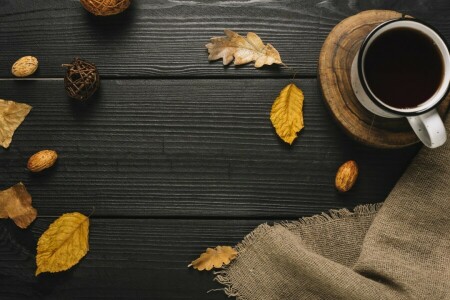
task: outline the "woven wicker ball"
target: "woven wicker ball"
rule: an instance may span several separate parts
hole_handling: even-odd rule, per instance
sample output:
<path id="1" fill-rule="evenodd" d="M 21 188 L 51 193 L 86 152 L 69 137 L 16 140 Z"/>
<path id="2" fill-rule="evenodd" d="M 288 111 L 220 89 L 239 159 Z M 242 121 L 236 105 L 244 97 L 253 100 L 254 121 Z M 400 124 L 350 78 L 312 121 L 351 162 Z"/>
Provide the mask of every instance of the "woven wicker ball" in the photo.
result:
<path id="1" fill-rule="evenodd" d="M 99 87 L 100 83 L 100 77 L 97 69 L 95 65 L 93 64 L 78 58 L 76 58 L 69 64 L 63 64 L 62 66 L 67 68 L 66 74 L 64 78 L 64 82 L 65 88 L 69 96 L 77 100 L 84 101 L 91 97 L 96 91 Z"/>
<path id="2" fill-rule="evenodd" d="M 100 16 L 108 16 L 118 14 L 122 12 L 128 8 L 132 0 L 80 0 L 81 3 L 86 10 L 95 15 Z"/>

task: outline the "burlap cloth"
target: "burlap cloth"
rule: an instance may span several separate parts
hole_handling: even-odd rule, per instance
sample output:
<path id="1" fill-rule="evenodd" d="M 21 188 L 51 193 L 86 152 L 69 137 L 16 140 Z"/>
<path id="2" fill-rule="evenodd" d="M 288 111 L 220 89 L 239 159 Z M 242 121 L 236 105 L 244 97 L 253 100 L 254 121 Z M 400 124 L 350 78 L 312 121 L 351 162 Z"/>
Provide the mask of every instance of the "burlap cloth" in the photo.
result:
<path id="1" fill-rule="evenodd" d="M 358 206 L 352 212 L 345 209 L 333 210 L 328 213 L 272 226 L 265 224 L 261 225 L 246 237 L 237 247 L 239 254 L 237 259 L 217 275 L 216 280 L 225 285 L 227 295 L 249 300 L 296 299 L 430 299 L 450 299 L 450 141 L 443 146 L 432 150 L 423 147 L 383 204 Z M 446 129 L 450 133 L 450 118 L 446 118 Z"/>

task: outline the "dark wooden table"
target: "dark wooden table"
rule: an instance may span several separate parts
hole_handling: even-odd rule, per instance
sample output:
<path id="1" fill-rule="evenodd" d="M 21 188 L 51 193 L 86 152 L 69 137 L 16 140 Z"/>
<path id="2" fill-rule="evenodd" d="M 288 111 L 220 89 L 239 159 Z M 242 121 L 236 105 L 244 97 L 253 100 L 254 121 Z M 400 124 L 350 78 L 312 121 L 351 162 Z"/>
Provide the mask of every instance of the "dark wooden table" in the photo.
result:
<path id="1" fill-rule="evenodd" d="M 315 0 L 196 1 L 135 0 L 128 11 L 115 17 L 97 18 L 83 10 L 78 1 L 44 0 L 1 0 L 0 8 L 0 97 L 30 104 L 34 109 L 17 131 L 10 149 L 0 151 L 0 188 L 4 189 L 20 181 L 26 184 L 40 215 L 27 231 L 18 229 L 8 220 L 0 221 L 0 299 L 81 299 L 85 298 L 164 299 L 226 299 L 225 293 L 206 291 L 222 287 L 212 281 L 213 274 L 188 269 L 186 265 L 207 247 L 236 244 L 258 224 L 312 215 L 332 208 L 351 207 L 361 203 L 375 203 L 384 199 L 421 146 L 388 151 L 367 148 L 350 140 L 332 120 L 323 103 L 316 77 L 317 60 L 322 43 L 333 26 L 346 17 L 366 9 L 391 9 L 407 13 L 427 21 L 436 27 L 450 41 L 450 0 L 361 1 Z M 282 68 L 223 67 L 221 62 L 209 63 L 204 46 L 211 36 L 221 35 L 224 28 L 234 29 L 242 34 L 252 30 L 278 49 L 285 63 L 299 70 L 295 82 L 305 93 L 305 128 L 291 148 L 281 142 L 274 132 L 269 119 L 271 104 L 282 88 L 291 81 L 291 72 Z M 34 277 L 36 240 L 57 216 L 74 210 L 89 215 L 94 207 L 95 211 L 91 217 L 90 252 L 75 268 L 63 273 Z M 82 107 L 69 102 L 63 87 L 61 64 L 69 62 L 77 55 L 97 64 L 102 76 L 102 88 L 89 105 Z M 354 189 L 346 195 L 338 195 L 333 185 L 335 171 L 341 163 L 353 158 L 360 164 L 360 178 Z M 60 155 L 58 165 L 48 174 L 33 176 L 25 168 L 28 157 L 40 149 L 56 149 Z M 39 70 L 32 79 L 12 79 L 9 69 L 13 61 L 24 55 L 35 55 L 40 61 Z"/>

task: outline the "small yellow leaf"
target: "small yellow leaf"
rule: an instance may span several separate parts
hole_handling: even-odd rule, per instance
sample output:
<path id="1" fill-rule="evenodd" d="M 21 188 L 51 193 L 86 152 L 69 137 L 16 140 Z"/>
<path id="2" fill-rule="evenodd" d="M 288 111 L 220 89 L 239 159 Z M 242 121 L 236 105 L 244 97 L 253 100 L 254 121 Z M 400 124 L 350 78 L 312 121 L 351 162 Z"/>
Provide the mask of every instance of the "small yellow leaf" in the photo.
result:
<path id="1" fill-rule="evenodd" d="M 270 115 L 271 122 L 275 128 L 278 135 L 282 140 L 289 144 L 292 144 L 296 137 L 298 132 L 304 127 L 303 116 L 303 106 L 304 96 L 302 91 L 295 84 L 291 83 L 283 89 L 273 103 Z"/>
<path id="2" fill-rule="evenodd" d="M 5 100 L 0 99 L 0 145 L 5 148 L 8 148 L 12 140 L 15 131 L 23 121 L 30 111 L 32 107 L 26 104 L 22 103 L 18 103 L 13 101 Z"/>
<path id="3" fill-rule="evenodd" d="M 0 192 L 0 218 L 11 218 L 15 223 L 15 224 L 21 228 L 25 228 L 29 226 L 35 219 L 37 215 L 36 209 L 32 208 L 32 197 L 27 191 L 23 183 L 21 182 L 7 189 Z"/>
<path id="4" fill-rule="evenodd" d="M 89 227 L 89 218 L 77 212 L 64 214 L 52 223 L 48 229 L 43 233 L 38 242 L 36 260 L 37 267 L 36 276 L 43 272 L 49 272 L 53 273 L 67 270 L 76 264 L 85 256 L 89 249 L 88 241 Z"/>
<path id="5" fill-rule="evenodd" d="M 256 69 L 265 65 L 282 64 L 281 58 L 277 50 L 270 44 L 265 45 L 257 34 L 250 32 L 244 37 L 230 30 L 224 30 L 226 36 L 218 37 L 214 37 L 210 39 L 210 43 L 206 45 L 209 55 L 208 59 L 211 61 L 223 58 L 223 64 L 226 65 L 230 64 L 234 60 L 234 65 L 242 65 L 254 61 Z"/>
<path id="6" fill-rule="evenodd" d="M 229 246 L 217 246 L 215 249 L 207 248 L 206 252 L 201 254 L 200 257 L 193 261 L 187 267 L 192 267 L 200 271 L 205 270 L 210 270 L 214 267 L 215 268 L 220 268 L 224 265 L 228 265 L 233 259 L 235 259 L 238 253 L 235 249 Z"/>

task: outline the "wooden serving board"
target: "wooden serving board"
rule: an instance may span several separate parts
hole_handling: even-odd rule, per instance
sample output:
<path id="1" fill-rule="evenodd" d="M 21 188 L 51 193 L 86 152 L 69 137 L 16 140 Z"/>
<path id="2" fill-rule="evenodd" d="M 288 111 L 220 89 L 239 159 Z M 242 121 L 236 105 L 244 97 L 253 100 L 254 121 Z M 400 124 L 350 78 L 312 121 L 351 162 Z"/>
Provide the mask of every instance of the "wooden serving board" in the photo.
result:
<path id="1" fill-rule="evenodd" d="M 405 119 L 389 119 L 376 116 L 364 108 L 358 101 L 352 90 L 350 75 L 351 66 L 354 58 L 363 40 L 372 29 L 381 23 L 393 19 L 399 18 L 403 15 L 398 12 L 387 10 L 367 10 L 345 19 L 335 26 L 326 39 L 322 47 L 319 60 L 318 73 L 324 100 L 335 119 L 350 136 L 364 144 L 379 148 L 401 148 L 420 142 Z M 450 94 L 438 107 L 441 116 L 445 115 L 450 103 Z"/>

